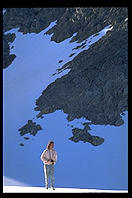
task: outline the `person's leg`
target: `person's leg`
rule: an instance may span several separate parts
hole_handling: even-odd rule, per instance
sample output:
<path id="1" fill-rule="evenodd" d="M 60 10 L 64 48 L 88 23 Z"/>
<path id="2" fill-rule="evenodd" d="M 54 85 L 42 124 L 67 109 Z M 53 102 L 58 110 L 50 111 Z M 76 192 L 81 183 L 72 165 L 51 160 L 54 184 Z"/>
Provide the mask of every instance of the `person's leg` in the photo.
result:
<path id="1" fill-rule="evenodd" d="M 54 165 L 51 165 L 50 171 L 51 181 L 51 186 L 54 190 L 55 179 L 54 174 Z"/>
<path id="2" fill-rule="evenodd" d="M 45 183 L 47 189 L 49 185 L 49 174 L 50 170 L 49 165 L 46 165 L 45 163 L 44 167 L 45 179 Z"/>

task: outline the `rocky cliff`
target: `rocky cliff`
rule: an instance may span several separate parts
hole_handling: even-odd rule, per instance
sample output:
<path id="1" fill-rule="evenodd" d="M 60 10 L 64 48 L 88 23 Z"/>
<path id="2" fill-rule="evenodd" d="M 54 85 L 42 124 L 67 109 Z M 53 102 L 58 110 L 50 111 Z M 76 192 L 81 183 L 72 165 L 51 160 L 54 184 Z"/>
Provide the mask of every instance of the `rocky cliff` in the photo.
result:
<path id="1" fill-rule="evenodd" d="M 67 118 L 70 121 L 76 118 L 86 117 L 85 118 L 91 121 L 91 124 L 120 126 L 123 122 L 121 115 L 124 111 L 128 110 L 128 53 L 128 11 L 126 7 L 97 7 L 95 8 L 90 7 L 86 8 L 7 8 L 3 18 L 3 28 L 4 32 L 13 28 L 19 28 L 19 30 L 25 34 L 29 32 L 34 32 L 38 33 L 44 29 L 53 21 L 57 20 L 57 24 L 45 34 L 50 34 L 54 33 L 51 39 L 56 42 L 60 42 L 67 38 L 71 37 L 77 31 L 77 35 L 72 38 L 71 42 L 76 41 L 81 42 L 96 32 L 101 30 L 107 25 L 113 25 L 113 30 L 105 34 L 107 35 L 101 39 L 90 47 L 89 49 L 82 52 L 71 61 L 63 66 L 64 70 L 67 66 L 71 69 L 68 74 L 58 79 L 47 87 L 36 101 L 35 111 L 39 111 L 37 117 L 41 117 L 45 114 L 53 112 L 59 109 L 63 110 L 68 115 Z M 80 140 L 85 142 L 87 141 L 96 146 L 104 142 L 103 138 L 92 136 L 87 132 L 90 130 L 90 124 L 86 123 L 89 127 L 84 126 L 84 129 L 73 129 L 73 135 L 70 139 L 76 142 Z M 4 34 L 3 57 L 3 68 L 9 66 L 14 59 L 16 55 L 9 55 L 9 49 L 8 45 L 10 38 L 7 39 L 8 33 L 6 37 Z M 14 35 L 11 35 L 14 39 Z"/>

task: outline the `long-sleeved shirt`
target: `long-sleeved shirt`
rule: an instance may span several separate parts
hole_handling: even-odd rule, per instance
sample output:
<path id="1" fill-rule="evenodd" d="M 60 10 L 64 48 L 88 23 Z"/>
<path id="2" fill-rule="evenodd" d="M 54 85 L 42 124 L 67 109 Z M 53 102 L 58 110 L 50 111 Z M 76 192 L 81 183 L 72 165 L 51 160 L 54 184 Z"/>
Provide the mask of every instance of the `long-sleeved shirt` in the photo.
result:
<path id="1" fill-rule="evenodd" d="M 50 149 L 46 149 L 46 151 L 45 149 L 41 155 L 41 161 L 42 159 L 43 163 L 49 165 L 53 163 L 51 161 L 47 161 L 51 159 L 54 161 L 54 165 L 56 163 L 57 159 L 57 153 L 54 149 L 48 150 Z"/>

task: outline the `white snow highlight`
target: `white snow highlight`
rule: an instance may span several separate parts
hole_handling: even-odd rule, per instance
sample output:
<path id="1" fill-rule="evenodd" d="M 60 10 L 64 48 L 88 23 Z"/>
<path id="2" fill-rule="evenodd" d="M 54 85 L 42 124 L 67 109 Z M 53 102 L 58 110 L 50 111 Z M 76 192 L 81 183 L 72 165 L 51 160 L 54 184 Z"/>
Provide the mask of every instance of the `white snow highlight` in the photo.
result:
<path id="1" fill-rule="evenodd" d="M 126 190 L 106 190 L 90 189 L 85 189 L 69 188 L 55 188 L 55 190 L 52 190 L 52 188 L 46 189 L 43 187 L 26 187 L 10 186 L 3 186 L 3 193 L 128 193 L 128 191 Z"/>

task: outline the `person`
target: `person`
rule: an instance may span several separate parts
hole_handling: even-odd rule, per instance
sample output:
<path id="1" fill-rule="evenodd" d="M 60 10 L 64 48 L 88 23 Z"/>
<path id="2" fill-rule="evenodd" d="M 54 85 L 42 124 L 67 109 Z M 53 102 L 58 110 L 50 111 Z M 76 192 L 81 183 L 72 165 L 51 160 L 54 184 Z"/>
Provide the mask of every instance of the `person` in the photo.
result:
<path id="1" fill-rule="evenodd" d="M 44 168 L 45 180 L 46 189 L 48 189 L 49 185 L 49 179 L 51 179 L 51 186 L 53 190 L 55 190 L 54 185 L 55 181 L 54 174 L 54 164 L 56 163 L 57 159 L 57 152 L 53 149 L 54 147 L 54 143 L 53 141 L 49 141 L 46 148 L 41 155 L 41 160 L 42 160 L 44 164 Z"/>

